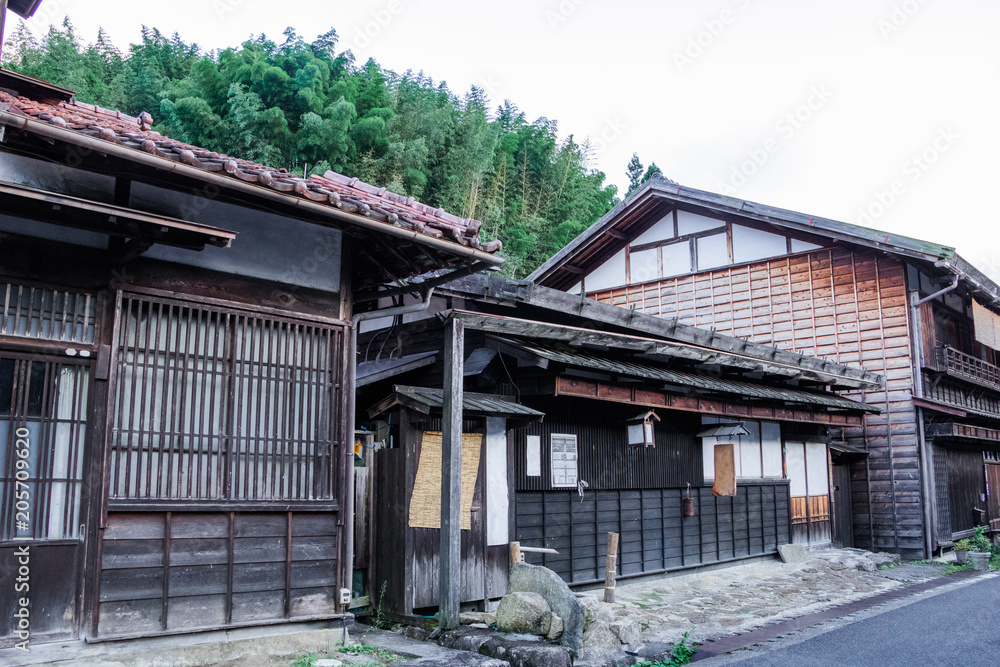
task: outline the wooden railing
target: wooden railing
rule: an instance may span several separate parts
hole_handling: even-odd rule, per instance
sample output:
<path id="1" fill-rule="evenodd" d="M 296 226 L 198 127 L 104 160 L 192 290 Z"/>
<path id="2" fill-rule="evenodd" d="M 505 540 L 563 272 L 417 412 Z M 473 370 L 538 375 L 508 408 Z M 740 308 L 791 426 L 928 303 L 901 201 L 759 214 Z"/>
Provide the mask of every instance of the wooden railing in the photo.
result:
<path id="1" fill-rule="evenodd" d="M 1000 367 L 994 365 L 950 347 L 938 348 L 938 358 L 939 368 L 947 373 L 996 390 L 1000 390 Z"/>

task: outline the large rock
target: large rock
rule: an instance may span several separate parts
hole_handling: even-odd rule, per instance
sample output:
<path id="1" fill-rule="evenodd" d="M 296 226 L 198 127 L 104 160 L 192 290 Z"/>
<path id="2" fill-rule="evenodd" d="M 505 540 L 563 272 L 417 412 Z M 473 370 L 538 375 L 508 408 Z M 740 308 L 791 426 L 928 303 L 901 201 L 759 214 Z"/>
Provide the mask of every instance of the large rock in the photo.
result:
<path id="1" fill-rule="evenodd" d="M 551 608 L 545 597 L 538 593 L 527 591 L 512 591 L 503 597 L 496 613 L 497 629 L 503 632 L 535 634 L 544 636 L 549 632 L 551 621 Z"/>
<path id="2" fill-rule="evenodd" d="M 784 563 L 797 563 L 804 562 L 807 556 L 804 547 L 800 544 L 786 544 L 778 546 L 779 555 Z"/>
<path id="3" fill-rule="evenodd" d="M 626 644 L 631 648 L 637 648 L 643 643 L 640 630 L 638 624 L 631 620 L 620 619 L 610 624 L 609 628 L 622 644 Z"/>
<path id="4" fill-rule="evenodd" d="M 599 618 L 601 611 L 601 602 L 598 597 L 590 594 L 578 593 L 576 596 L 579 602 L 583 605 L 584 611 L 584 631 L 592 623 Z"/>
<path id="5" fill-rule="evenodd" d="M 603 620 L 598 620 L 591 623 L 582 637 L 582 649 L 587 655 L 613 653 L 621 653 L 621 641 L 612 631 L 609 623 Z"/>
<path id="6" fill-rule="evenodd" d="M 521 645 L 510 647 L 503 659 L 510 663 L 511 667 L 572 667 L 573 662 L 570 653 L 566 648 L 549 645 L 541 645 L 535 646 Z"/>
<path id="7" fill-rule="evenodd" d="M 578 654 L 582 647 L 584 622 L 584 607 L 567 585 L 555 572 L 544 567 L 520 562 L 514 564 L 511 571 L 508 587 L 508 595 L 512 592 L 523 592 L 540 594 L 547 602 L 552 611 L 562 619 L 564 628 L 560 643 L 570 649 L 574 654 Z M 499 627 L 499 609 L 498 611 L 498 629 Z"/>

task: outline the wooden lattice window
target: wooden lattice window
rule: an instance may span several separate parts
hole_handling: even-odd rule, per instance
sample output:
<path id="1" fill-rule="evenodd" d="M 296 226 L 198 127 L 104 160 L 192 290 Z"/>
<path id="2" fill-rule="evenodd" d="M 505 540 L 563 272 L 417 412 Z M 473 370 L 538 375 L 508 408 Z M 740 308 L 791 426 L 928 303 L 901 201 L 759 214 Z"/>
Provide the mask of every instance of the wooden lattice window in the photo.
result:
<path id="1" fill-rule="evenodd" d="M 11 283 L 0 282 L 0 335 L 42 341 L 82 345 L 92 345 L 95 339 L 95 325 L 96 299 L 92 294 L 63 291 Z"/>
<path id="2" fill-rule="evenodd" d="M 76 360 L 51 360 L 0 352 L 0 540 L 21 539 L 46 540 L 75 539 L 80 537 L 81 512 L 80 507 L 89 380 L 88 367 Z"/>
<path id="3" fill-rule="evenodd" d="M 212 307 L 161 298 L 121 295 L 116 335 L 117 356 L 111 451 L 111 500 L 306 501 L 328 501 L 336 498 L 336 465 L 342 439 L 340 378 L 344 335 L 341 327 L 264 316 L 244 310 Z"/>

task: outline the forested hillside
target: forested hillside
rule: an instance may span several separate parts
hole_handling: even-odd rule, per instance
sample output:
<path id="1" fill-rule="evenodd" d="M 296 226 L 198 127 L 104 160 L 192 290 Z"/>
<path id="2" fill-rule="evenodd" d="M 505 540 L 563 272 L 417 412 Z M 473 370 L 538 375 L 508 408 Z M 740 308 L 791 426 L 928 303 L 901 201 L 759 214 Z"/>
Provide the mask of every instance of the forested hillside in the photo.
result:
<path id="1" fill-rule="evenodd" d="M 94 44 L 84 44 L 67 21 L 38 40 L 22 25 L 6 39 L 4 66 L 77 91 L 79 100 L 134 114 L 147 110 L 154 116 L 154 129 L 186 142 L 297 172 L 321 173 L 330 168 L 459 214 L 483 220 L 483 239 L 501 238 L 507 274 L 522 278 L 607 211 L 616 200 L 616 187 L 604 184 L 604 174 L 588 167 L 588 146 L 571 136 L 558 140 L 556 122 L 543 117 L 531 122 L 508 100 L 494 107 L 482 89 L 474 87 L 461 96 L 422 73 L 388 71 L 372 59 L 359 65 L 349 51 L 338 51 L 338 36 L 333 29 L 308 44 L 288 28 L 280 41 L 254 36 L 239 47 L 208 53 L 174 35 L 168 38 L 154 29 L 143 29 L 142 39 L 122 54 L 101 32 Z"/>

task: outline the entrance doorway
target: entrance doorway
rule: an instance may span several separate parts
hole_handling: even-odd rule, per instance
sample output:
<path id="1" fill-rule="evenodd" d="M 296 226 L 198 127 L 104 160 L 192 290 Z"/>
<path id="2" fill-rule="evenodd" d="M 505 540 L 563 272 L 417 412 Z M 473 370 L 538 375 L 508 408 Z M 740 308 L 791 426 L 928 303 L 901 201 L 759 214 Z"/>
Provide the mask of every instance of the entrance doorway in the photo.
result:
<path id="1" fill-rule="evenodd" d="M 89 360 L 26 355 L 0 351 L 0 570 L 5 587 L 0 594 L 0 646 L 12 646 L 25 638 L 16 634 L 22 598 L 29 601 L 30 639 L 76 637 L 79 629 L 84 511 L 82 503 L 87 404 L 90 383 Z M 14 586 L 24 578 L 25 589 Z"/>
<path id="2" fill-rule="evenodd" d="M 786 474 L 790 484 L 791 521 L 792 527 L 792 542 L 813 545 L 830 543 L 832 538 L 829 493 L 829 457 L 827 445 L 823 443 L 805 442 L 785 442 L 785 456 Z"/>

